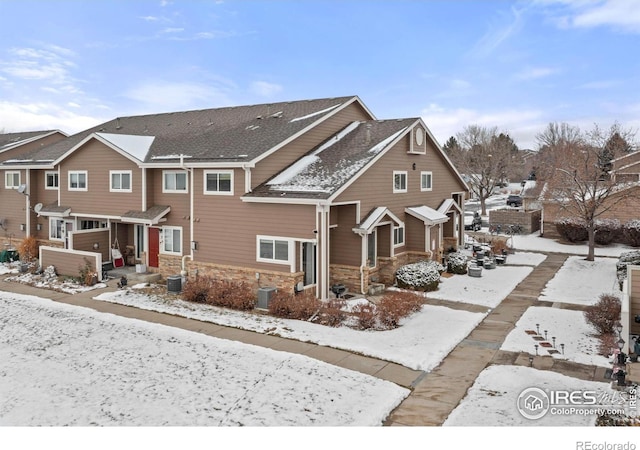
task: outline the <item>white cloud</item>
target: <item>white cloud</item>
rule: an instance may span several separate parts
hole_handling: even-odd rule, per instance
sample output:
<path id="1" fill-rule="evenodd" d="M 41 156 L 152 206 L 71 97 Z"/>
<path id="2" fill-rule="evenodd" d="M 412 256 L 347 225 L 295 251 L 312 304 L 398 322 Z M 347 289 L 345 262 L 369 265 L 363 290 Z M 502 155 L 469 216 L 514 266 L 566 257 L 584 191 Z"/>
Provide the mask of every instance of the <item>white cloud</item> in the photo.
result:
<path id="1" fill-rule="evenodd" d="M 78 114 L 53 103 L 37 103 L 19 104 L 14 102 L 2 101 L 0 104 L 0 123 L 4 132 L 30 131 L 35 130 L 58 129 L 67 133 L 72 134 L 94 126 L 106 120 L 107 119 Z"/>
<path id="2" fill-rule="evenodd" d="M 470 88 L 472 84 L 467 81 L 460 79 L 454 79 L 450 81 L 450 88 L 456 90 L 465 90 Z"/>
<path id="3" fill-rule="evenodd" d="M 559 70 L 554 68 L 546 67 L 535 67 L 531 68 L 527 68 L 516 75 L 516 77 L 521 80 L 531 80 L 535 79 L 544 78 L 555 74 L 559 72 Z"/>
<path id="4" fill-rule="evenodd" d="M 138 103 L 134 108 L 138 113 L 147 112 L 158 112 L 217 107 L 233 104 L 227 95 L 233 86 L 230 82 L 218 82 L 210 84 L 183 82 L 173 82 L 150 80 L 142 83 L 138 86 L 125 91 L 124 96 Z"/>
<path id="5" fill-rule="evenodd" d="M 265 97 L 270 97 L 282 91 L 283 87 L 277 84 L 262 81 L 256 81 L 251 83 L 250 87 L 250 91 L 257 95 Z"/>
<path id="6" fill-rule="evenodd" d="M 162 30 L 162 33 L 179 33 L 184 31 L 184 28 L 166 28 Z"/>
<path id="7" fill-rule="evenodd" d="M 436 104 L 431 104 L 421 112 L 421 117 L 442 146 L 450 137 L 462 131 L 466 126 L 477 125 L 490 128 L 497 127 L 498 131 L 506 133 L 513 139 L 520 148 L 536 148 L 535 141 L 535 134 L 539 133 L 545 126 L 541 111 L 533 110 L 508 109 L 504 110 L 483 112 L 469 108 L 446 109 Z"/>
<path id="8" fill-rule="evenodd" d="M 546 5 L 562 5 L 561 9 L 552 11 L 547 9 L 556 25 L 561 28 L 579 28 L 610 27 L 616 30 L 634 33 L 640 33 L 640 0 L 538 0 L 534 3 Z"/>
<path id="9" fill-rule="evenodd" d="M 479 40 L 472 49 L 472 56 L 485 57 L 491 54 L 504 42 L 517 33 L 522 28 L 523 22 L 523 12 L 515 8 L 511 8 L 509 13 L 505 13 L 501 12 L 502 17 L 500 19 L 502 23 L 489 29 Z"/>

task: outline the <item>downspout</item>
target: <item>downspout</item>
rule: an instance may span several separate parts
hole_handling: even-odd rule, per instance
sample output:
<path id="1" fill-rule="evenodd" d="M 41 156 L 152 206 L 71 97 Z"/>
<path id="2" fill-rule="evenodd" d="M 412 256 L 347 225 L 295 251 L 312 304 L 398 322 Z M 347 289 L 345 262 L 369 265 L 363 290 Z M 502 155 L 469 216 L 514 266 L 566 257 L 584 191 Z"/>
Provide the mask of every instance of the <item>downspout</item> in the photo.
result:
<path id="1" fill-rule="evenodd" d="M 25 204 L 26 218 L 25 222 L 26 232 L 26 237 L 29 237 L 31 234 L 31 213 L 30 190 L 30 185 L 31 187 L 30 178 L 30 169 L 26 168 L 26 182 L 27 190 L 25 193 Z"/>
<path id="2" fill-rule="evenodd" d="M 366 235 L 367 237 L 366 231 L 360 230 L 353 230 L 360 236 L 362 241 L 361 244 L 361 264 L 359 268 L 360 278 L 360 294 L 365 294 L 364 289 L 364 270 L 366 266 L 366 260 L 367 250 L 366 246 L 367 244 Z"/>
<path id="3" fill-rule="evenodd" d="M 194 252 L 192 243 L 190 242 L 194 241 L 193 235 L 194 227 L 194 185 L 193 168 L 190 169 L 184 166 L 184 156 L 182 153 L 180 156 L 180 167 L 188 172 L 189 176 L 190 192 L 189 194 L 190 198 L 190 208 L 189 223 L 190 230 L 189 235 L 190 239 L 189 243 L 190 253 L 186 254 L 182 257 L 181 266 L 181 276 L 184 280 L 188 273 L 186 269 L 186 259 L 188 258 L 193 261 Z"/>

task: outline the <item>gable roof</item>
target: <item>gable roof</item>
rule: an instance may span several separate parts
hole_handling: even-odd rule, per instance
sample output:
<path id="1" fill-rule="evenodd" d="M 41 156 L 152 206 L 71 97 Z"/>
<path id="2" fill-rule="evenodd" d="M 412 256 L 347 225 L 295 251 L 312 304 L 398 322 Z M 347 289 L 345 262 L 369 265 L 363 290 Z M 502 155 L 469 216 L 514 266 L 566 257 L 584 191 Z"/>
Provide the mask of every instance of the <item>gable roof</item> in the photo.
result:
<path id="1" fill-rule="evenodd" d="M 191 163 L 206 162 L 248 163 L 260 157 L 282 143 L 302 133 L 351 104 L 356 102 L 373 117 L 357 96 L 341 97 L 198 110 L 116 118 L 56 143 L 22 156 L 22 160 L 27 164 L 35 165 L 54 164 L 65 157 L 91 136 L 99 136 L 148 165 L 166 165 L 180 162 L 181 156 Z M 153 138 L 145 152 L 140 150 L 149 143 L 142 138 Z M 10 161 L 13 165 L 19 161 Z"/>
<path id="2" fill-rule="evenodd" d="M 0 133 L 0 153 L 20 146 L 51 135 L 57 133 L 59 133 L 65 136 L 67 135 L 58 130 L 44 130 L 40 131 L 19 132 L 9 133 Z"/>
<path id="3" fill-rule="evenodd" d="M 372 161 L 393 145 L 399 139 L 419 120 L 411 117 L 410 119 L 357 121 L 350 124 L 270 179 L 258 186 L 250 193 L 246 194 L 244 198 L 284 198 L 311 199 L 327 199 L 336 193 L 367 166 Z"/>

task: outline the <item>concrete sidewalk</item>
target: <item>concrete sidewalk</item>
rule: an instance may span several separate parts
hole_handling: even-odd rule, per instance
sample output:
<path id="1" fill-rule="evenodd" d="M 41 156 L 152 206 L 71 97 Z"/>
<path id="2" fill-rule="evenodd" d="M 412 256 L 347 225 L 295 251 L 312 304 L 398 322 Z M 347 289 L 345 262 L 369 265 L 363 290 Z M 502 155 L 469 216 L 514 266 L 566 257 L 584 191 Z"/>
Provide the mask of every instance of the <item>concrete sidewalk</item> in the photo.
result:
<path id="1" fill-rule="evenodd" d="M 390 415 L 385 424 L 391 426 L 440 426 L 466 394 L 480 372 L 490 364 L 506 364 L 529 365 L 529 354 L 499 351 L 503 341 L 527 308 L 537 303 L 537 299 L 547 283 L 564 263 L 568 255 L 548 254 L 546 260 L 536 267 L 467 337 L 454 348 L 438 367 L 428 373 L 407 368 L 398 364 L 339 349 L 233 328 L 167 314 L 91 299 L 105 290 L 89 291 L 72 295 L 33 287 L 13 282 L 0 281 L 0 290 L 48 298 L 63 303 L 89 308 L 97 311 L 189 330 L 211 336 L 308 356 L 331 364 L 377 377 L 411 389 L 411 393 Z M 533 364 L 536 368 L 555 371 L 571 376 L 589 380 L 603 380 L 605 369 L 542 356 L 536 357 Z M 487 308 L 464 303 L 427 300 L 427 302 L 477 312 Z M 105 291 L 116 291 L 117 280 L 110 280 Z"/>

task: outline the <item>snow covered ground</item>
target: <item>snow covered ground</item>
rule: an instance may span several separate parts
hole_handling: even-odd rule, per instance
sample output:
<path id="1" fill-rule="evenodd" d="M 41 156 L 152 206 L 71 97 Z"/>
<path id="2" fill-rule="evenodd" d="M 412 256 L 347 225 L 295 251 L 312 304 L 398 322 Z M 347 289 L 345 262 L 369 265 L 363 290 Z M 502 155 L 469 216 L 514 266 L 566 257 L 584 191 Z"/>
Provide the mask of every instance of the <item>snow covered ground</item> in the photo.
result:
<path id="1" fill-rule="evenodd" d="M 584 305 L 592 305 L 596 303 L 600 294 L 612 294 L 621 297 L 621 293 L 616 276 L 616 264 L 618 260 L 614 258 L 597 257 L 594 261 L 586 261 L 582 256 L 570 256 L 554 277 L 547 285 L 538 300 L 554 302 L 555 301 Z"/>
<path id="2" fill-rule="evenodd" d="M 58 303 L 37 297 L 0 293 L 0 380 L 0 426 L 87 426 L 92 425 L 163 426 L 284 426 L 288 425 L 357 426 L 379 426 L 389 413 L 410 392 L 391 383 L 302 356 L 214 338 L 197 333 L 97 312 L 87 309 Z"/>

